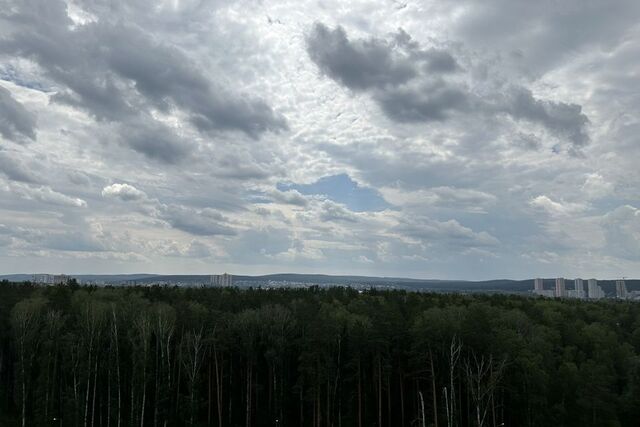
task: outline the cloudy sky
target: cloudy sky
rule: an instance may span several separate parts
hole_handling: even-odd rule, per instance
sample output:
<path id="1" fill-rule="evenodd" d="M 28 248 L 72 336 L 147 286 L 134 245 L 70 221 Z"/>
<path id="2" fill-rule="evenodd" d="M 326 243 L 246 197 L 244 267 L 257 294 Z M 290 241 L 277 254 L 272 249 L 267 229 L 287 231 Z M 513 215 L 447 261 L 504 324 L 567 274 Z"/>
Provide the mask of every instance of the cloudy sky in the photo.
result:
<path id="1" fill-rule="evenodd" d="M 311 272 L 465 279 L 551 277 L 599 277 L 640 276 L 640 5 L 637 0 L 524 1 L 498 0 L 289 1 L 285 0 L 0 0 L 0 273 L 38 272 L 97 273 L 234 273 Z"/>

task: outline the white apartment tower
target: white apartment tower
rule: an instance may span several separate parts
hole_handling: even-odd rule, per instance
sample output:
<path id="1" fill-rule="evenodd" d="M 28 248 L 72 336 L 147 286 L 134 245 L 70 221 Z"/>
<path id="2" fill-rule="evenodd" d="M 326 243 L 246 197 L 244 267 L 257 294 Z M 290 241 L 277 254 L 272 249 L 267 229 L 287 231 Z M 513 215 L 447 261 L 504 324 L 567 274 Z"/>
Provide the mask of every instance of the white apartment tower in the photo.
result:
<path id="1" fill-rule="evenodd" d="M 211 286 L 229 287 L 232 286 L 233 282 L 232 275 L 225 273 L 221 275 L 212 275 L 210 279 L 210 282 Z"/>
<path id="2" fill-rule="evenodd" d="M 624 280 L 617 280 L 616 283 L 616 297 L 619 299 L 627 299 L 628 295 L 626 285 Z"/>
<path id="3" fill-rule="evenodd" d="M 586 295 L 584 287 L 584 283 L 582 279 L 581 278 L 577 278 L 575 279 L 574 280 L 574 297 L 577 298 L 582 299 L 586 297 Z"/>
<path id="4" fill-rule="evenodd" d="M 534 281 L 534 292 L 541 291 L 544 289 L 543 284 L 543 279 L 541 278 L 535 278 Z"/>
<path id="5" fill-rule="evenodd" d="M 563 298 L 568 296 L 566 289 L 565 283 L 565 279 L 563 278 L 556 278 L 555 283 L 555 296 L 558 298 Z"/>
<path id="6" fill-rule="evenodd" d="M 593 278 L 588 280 L 588 298 L 591 299 L 599 299 L 604 297 L 604 293 L 600 286 L 599 287 L 597 279 Z"/>

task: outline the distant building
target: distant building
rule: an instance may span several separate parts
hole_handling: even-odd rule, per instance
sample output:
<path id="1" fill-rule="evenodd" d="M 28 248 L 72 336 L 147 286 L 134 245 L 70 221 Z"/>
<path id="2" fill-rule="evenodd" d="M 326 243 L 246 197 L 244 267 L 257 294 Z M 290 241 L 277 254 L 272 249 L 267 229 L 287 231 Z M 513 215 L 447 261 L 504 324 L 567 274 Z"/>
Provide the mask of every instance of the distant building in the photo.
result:
<path id="1" fill-rule="evenodd" d="M 577 299 L 584 299 L 585 297 L 585 293 L 582 291 L 578 291 L 574 289 L 572 290 L 567 290 L 568 298 Z"/>
<path id="2" fill-rule="evenodd" d="M 47 285 L 57 285 L 68 284 L 71 277 L 63 274 L 59 275 L 45 274 L 33 274 L 32 282 L 36 284 Z"/>
<path id="3" fill-rule="evenodd" d="M 228 287 L 233 285 L 233 282 L 232 275 L 225 273 L 221 275 L 212 275 L 210 279 L 210 285 L 213 286 L 224 287 Z"/>
<path id="4" fill-rule="evenodd" d="M 537 295 L 549 298 L 553 298 L 555 295 L 555 291 L 550 289 L 551 290 L 547 290 L 541 289 L 543 290 L 534 290 L 534 293 Z"/>
<path id="5" fill-rule="evenodd" d="M 565 279 L 563 278 L 556 278 L 555 283 L 555 296 L 558 298 L 564 298 L 568 296 L 568 295 L 565 284 Z"/>
<path id="6" fill-rule="evenodd" d="M 54 284 L 54 276 L 49 274 L 34 274 L 33 277 L 32 282 L 36 284 L 43 284 L 50 285 Z"/>
<path id="7" fill-rule="evenodd" d="M 593 278 L 588 280 L 588 298 L 591 299 L 599 299 L 604 298 L 605 295 L 602 289 L 598 284 L 598 283 L 597 279 L 593 279 Z"/>
<path id="8" fill-rule="evenodd" d="M 534 279 L 534 291 L 542 291 L 544 288 L 543 283 L 543 279 L 541 278 L 538 278 Z"/>
<path id="9" fill-rule="evenodd" d="M 544 282 L 542 278 L 537 278 L 535 279 L 534 280 L 534 288 L 533 293 L 540 296 L 552 298 L 556 295 L 555 294 L 554 290 L 545 290 L 543 284 Z"/>
<path id="10" fill-rule="evenodd" d="M 70 277 L 66 275 L 62 274 L 61 275 L 57 275 L 53 276 L 53 284 L 57 285 L 68 284 Z"/>
<path id="11" fill-rule="evenodd" d="M 625 282 L 624 280 L 617 280 L 616 283 L 616 297 L 619 299 L 626 299 L 628 298 L 628 294 Z"/>
<path id="12" fill-rule="evenodd" d="M 574 279 L 574 290 L 573 292 L 569 291 L 569 297 L 574 298 L 583 299 L 586 297 L 586 293 L 584 287 L 584 283 L 582 279 L 581 278 L 578 278 Z"/>

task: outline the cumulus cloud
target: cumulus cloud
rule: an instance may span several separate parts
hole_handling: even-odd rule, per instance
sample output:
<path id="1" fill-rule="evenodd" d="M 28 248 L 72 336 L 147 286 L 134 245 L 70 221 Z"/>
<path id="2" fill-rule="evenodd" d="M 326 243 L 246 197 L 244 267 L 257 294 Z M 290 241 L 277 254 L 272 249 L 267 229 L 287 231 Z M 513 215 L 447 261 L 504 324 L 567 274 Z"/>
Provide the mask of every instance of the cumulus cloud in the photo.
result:
<path id="1" fill-rule="evenodd" d="M 103 197 L 111 198 L 115 198 L 119 199 L 123 201 L 134 201 L 146 199 L 147 197 L 146 193 L 129 184 L 123 183 L 124 184 L 116 183 L 108 186 L 104 187 L 101 193 Z"/>
<path id="2" fill-rule="evenodd" d="M 36 121 L 35 116 L 31 113 L 20 103 L 16 100 L 8 90 L 0 86 L 0 134 L 6 139 L 16 142 L 21 142 L 25 140 L 35 140 L 36 136 Z"/>
<path id="3" fill-rule="evenodd" d="M 530 200 L 529 204 L 533 207 L 545 211 L 551 215 L 564 216 L 578 213 L 585 210 L 585 206 L 581 204 L 561 201 L 556 201 L 545 195 L 539 195 Z"/>

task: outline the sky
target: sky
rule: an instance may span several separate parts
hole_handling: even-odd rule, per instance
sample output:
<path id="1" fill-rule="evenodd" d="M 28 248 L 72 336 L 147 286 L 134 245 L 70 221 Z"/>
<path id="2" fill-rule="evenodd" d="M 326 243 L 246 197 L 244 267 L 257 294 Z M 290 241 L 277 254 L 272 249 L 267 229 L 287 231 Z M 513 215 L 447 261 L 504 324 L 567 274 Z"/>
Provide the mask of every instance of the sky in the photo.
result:
<path id="1" fill-rule="evenodd" d="M 636 0 L 484 0 L 305 1 L 301 0 L 0 0 L 0 273 L 60 273 L 259 274 L 287 272 L 468 279 L 552 277 L 639 277 L 640 269 L 640 3 Z"/>

